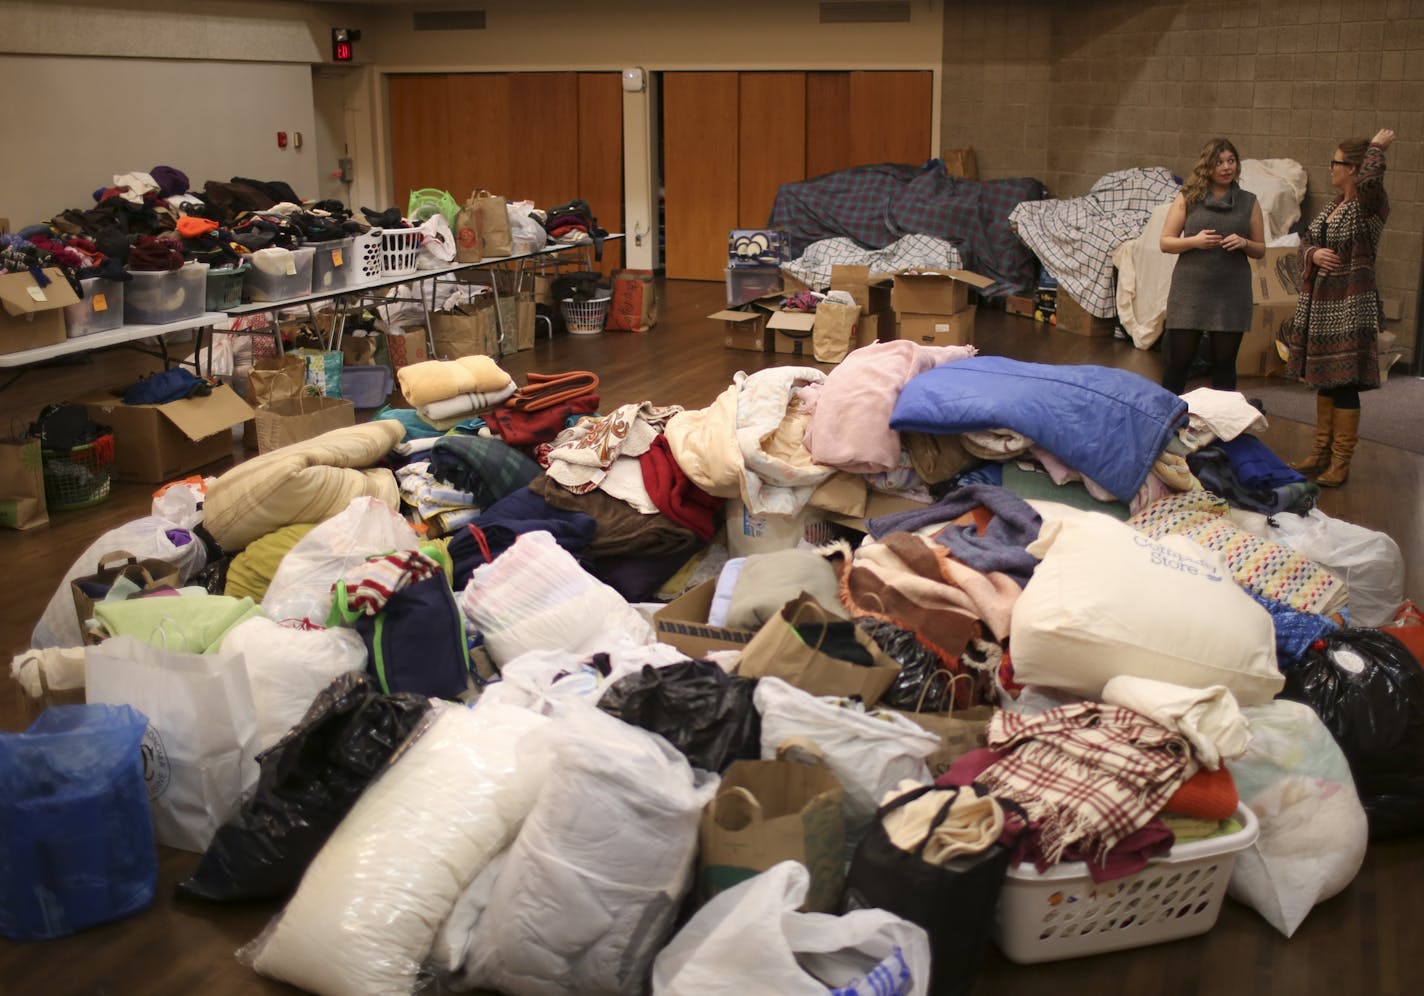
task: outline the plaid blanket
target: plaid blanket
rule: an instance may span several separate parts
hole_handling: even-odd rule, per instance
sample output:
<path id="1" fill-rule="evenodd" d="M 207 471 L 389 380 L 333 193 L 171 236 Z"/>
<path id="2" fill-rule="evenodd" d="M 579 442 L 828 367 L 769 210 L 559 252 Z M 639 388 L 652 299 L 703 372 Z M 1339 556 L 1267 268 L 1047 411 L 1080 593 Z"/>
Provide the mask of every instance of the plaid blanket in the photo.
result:
<path id="1" fill-rule="evenodd" d="M 1130 710 L 1086 701 L 1030 716 L 1000 710 L 993 715 L 987 734 L 987 747 L 1008 754 L 976 778 L 995 796 L 1012 800 L 1024 808 L 1030 822 L 1039 824 L 1042 852 L 1052 864 L 1058 862 L 1067 846 L 1076 845 L 1101 863 L 1114 845 L 1146 825 L 1190 775 L 1191 753 L 1183 737 Z"/>
<path id="2" fill-rule="evenodd" d="M 786 230 L 792 255 L 800 256 L 812 242 L 843 236 L 871 249 L 884 248 L 907 234 L 925 234 L 954 243 L 965 267 L 997 281 L 995 292 L 1004 294 L 1033 287 L 1037 277 L 1037 261 L 1009 226 L 1010 215 L 1021 202 L 1042 199 L 1046 193 L 1040 181 L 1026 178 L 976 182 L 947 175 L 942 160 L 934 159 L 921 166 L 888 163 L 855 167 L 779 187 L 769 225 Z"/>

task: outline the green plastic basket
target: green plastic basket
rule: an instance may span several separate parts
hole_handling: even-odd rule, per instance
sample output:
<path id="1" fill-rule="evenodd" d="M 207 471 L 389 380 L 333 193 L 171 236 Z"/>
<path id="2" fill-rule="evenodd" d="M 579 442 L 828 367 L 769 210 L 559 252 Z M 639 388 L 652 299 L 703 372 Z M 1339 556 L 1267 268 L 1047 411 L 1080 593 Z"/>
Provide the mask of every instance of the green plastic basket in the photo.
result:
<path id="1" fill-rule="evenodd" d="M 446 191 L 434 188 L 425 188 L 411 192 L 406 217 L 412 222 L 418 224 L 427 220 L 435 214 L 442 214 L 453 230 L 460 209 L 458 204 L 451 194 Z"/>
<path id="2" fill-rule="evenodd" d="M 42 449 L 42 464 L 47 507 L 52 510 L 82 509 L 100 504 L 109 497 L 111 486 L 111 469 L 114 451 L 114 438 L 112 433 L 106 433 L 89 443 L 74 447 L 66 451 Z"/>

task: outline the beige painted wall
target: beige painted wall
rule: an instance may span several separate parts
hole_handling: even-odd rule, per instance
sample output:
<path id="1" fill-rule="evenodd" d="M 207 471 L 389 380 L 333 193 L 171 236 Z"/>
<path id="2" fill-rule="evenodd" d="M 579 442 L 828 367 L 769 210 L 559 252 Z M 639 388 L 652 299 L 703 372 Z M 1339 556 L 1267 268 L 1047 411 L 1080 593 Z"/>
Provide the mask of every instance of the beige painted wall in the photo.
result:
<path id="1" fill-rule="evenodd" d="M 1008 0 L 995 4 L 949 4 L 946 11 L 941 145 L 974 145 L 982 178 L 1035 175 L 1058 197 L 1080 196 L 1105 172 L 1136 166 L 1166 166 L 1180 175 L 1189 171 L 1204 140 L 1215 135 L 1229 136 L 1247 158 L 1294 158 L 1308 169 L 1310 186 L 1303 212 L 1308 219 L 1332 196 L 1325 166 L 1339 139 L 1393 126 L 1400 136 L 1390 152 L 1387 185 L 1392 205 L 1377 268 L 1383 293 L 1404 303 L 1400 345 L 1412 346 L 1424 227 L 1424 5 L 1418 0 L 1200 0 L 1191 4 L 1158 0 L 1090 0 L 1069 5 L 1042 0 Z"/>

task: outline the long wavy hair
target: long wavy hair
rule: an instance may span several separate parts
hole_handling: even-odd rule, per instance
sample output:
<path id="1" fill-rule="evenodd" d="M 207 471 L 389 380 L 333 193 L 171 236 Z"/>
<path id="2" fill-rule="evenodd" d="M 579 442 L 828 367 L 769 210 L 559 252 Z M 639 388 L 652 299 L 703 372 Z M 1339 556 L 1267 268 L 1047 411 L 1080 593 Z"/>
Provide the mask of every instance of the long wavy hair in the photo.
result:
<path id="1" fill-rule="evenodd" d="M 1223 151 L 1230 151 L 1240 164 L 1240 157 L 1234 144 L 1226 138 L 1213 138 L 1205 143 L 1190 176 L 1182 185 L 1181 192 L 1188 209 L 1204 198 L 1210 189 L 1212 172 L 1215 167 L 1217 159 Z"/>

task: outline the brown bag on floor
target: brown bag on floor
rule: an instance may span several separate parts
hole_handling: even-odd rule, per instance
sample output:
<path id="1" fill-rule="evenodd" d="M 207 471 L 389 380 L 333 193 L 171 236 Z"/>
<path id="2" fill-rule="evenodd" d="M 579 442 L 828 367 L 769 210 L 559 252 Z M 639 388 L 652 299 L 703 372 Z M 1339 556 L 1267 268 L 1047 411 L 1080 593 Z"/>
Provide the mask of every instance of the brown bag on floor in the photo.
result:
<path id="1" fill-rule="evenodd" d="M 536 337 L 536 308 L 533 289 L 526 289 L 518 292 L 516 296 L 517 326 L 516 346 L 519 351 L 533 348 Z"/>
<path id="2" fill-rule="evenodd" d="M 614 271 L 612 279 L 612 301 L 604 329 L 615 331 L 647 332 L 655 326 L 658 314 L 656 285 L 652 270 L 624 270 Z"/>
<path id="3" fill-rule="evenodd" d="M 478 189 L 472 197 L 472 201 L 479 211 L 484 255 L 490 257 L 509 256 L 512 252 L 512 234 L 508 219 L 506 198 L 492 194 L 488 190 Z"/>
<path id="4" fill-rule="evenodd" d="M 812 335 L 813 354 L 816 361 L 823 363 L 840 363 L 854 346 L 860 310 L 860 305 L 846 305 L 824 300 L 817 305 Z"/>
<path id="5" fill-rule="evenodd" d="M 957 759 L 973 750 L 986 746 L 987 728 L 994 712 L 994 706 L 984 705 L 953 709 L 954 687 L 960 678 L 973 683 L 973 676 L 968 674 L 951 675 L 947 672 L 938 672 L 944 675 L 950 686 L 943 699 L 950 704 L 947 712 L 922 712 L 917 710 L 925 704 L 927 694 L 936 683 L 935 676 L 926 682 L 916 711 L 891 710 L 904 716 L 941 740 L 941 747 L 925 759 L 933 776 L 937 777 L 947 771 Z"/>
<path id="6" fill-rule="evenodd" d="M 306 363 L 300 355 L 286 354 L 280 357 L 261 358 L 255 361 L 247 382 L 246 401 L 255 407 L 272 402 L 300 396 L 306 394 Z"/>
<path id="7" fill-rule="evenodd" d="M 750 677 L 775 676 L 813 695 L 824 696 L 859 697 L 867 708 L 873 707 L 899 676 L 900 666 L 885 654 L 868 634 L 858 627 L 854 630 L 857 643 L 869 652 L 875 664 L 869 667 L 836 658 L 805 642 L 795 627 L 802 622 L 830 623 L 844 621 L 839 617 L 832 617 L 811 595 L 804 593 L 786 603 L 777 614 L 768 620 L 744 648 L 738 673 Z"/>
<path id="8" fill-rule="evenodd" d="M 48 519 L 43 476 L 41 447 L 38 437 L 27 437 L 22 439 L 0 440 L 0 527 L 23 530 L 46 524 Z"/>
<path id="9" fill-rule="evenodd" d="M 438 359 L 451 360 L 471 355 L 500 356 L 493 298 L 487 297 L 483 300 L 457 306 L 447 311 L 430 313 L 431 326 Z"/>

